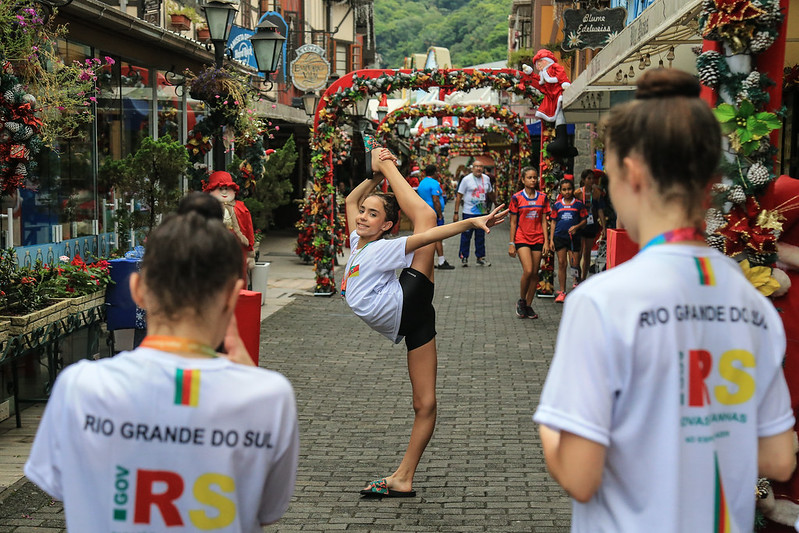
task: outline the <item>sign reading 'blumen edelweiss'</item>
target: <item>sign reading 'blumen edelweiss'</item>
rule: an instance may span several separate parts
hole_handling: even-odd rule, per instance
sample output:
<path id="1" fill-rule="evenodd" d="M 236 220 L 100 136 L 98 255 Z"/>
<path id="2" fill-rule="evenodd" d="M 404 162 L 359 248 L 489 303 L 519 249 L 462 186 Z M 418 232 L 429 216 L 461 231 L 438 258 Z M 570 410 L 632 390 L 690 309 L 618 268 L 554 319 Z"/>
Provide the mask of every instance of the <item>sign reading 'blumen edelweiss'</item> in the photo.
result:
<path id="1" fill-rule="evenodd" d="M 564 33 L 565 37 L 561 47 L 564 51 L 579 50 L 589 48 L 594 49 L 604 47 L 624 28 L 626 17 L 626 10 L 621 7 L 607 9 L 573 9 L 565 10 L 563 17 L 564 21 Z"/>

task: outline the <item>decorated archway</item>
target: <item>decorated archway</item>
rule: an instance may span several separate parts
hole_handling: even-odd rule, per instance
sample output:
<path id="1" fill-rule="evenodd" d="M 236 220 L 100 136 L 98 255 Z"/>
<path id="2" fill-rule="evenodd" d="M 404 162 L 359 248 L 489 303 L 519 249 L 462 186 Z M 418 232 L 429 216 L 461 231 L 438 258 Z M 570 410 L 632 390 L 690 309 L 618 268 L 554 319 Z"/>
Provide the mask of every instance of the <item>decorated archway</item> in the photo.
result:
<path id="1" fill-rule="evenodd" d="M 462 119 L 491 118 L 506 125 L 506 127 L 489 126 L 486 130 L 502 134 L 509 141 L 513 148 L 509 159 L 513 161 L 511 168 L 521 169 L 521 158 L 529 157 L 530 153 L 529 147 L 531 140 L 524 120 L 516 113 L 505 107 L 490 105 L 424 105 L 420 106 L 405 106 L 396 110 L 387 116 L 378 128 L 378 134 L 385 138 L 389 136 L 395 129 L 396 123 L 401 120 L 431 117 L 439 118 L 453 116 Z M 452 135 L 481 132 L 482 127 L 473 126 L 470 120 L 466 126 L 461 126 L 457 128 L 434 128 L 424 131 L 425 134 L 448 138 Z M 507 172 L 496 176 L 497 199 L 499 203 L 507 203 L 513 191 L 510 190 L 514 183 Z M 460 147 L 462 151 L 473 150 L 467 147 Z M 418 134 L 417 139 L 423 137 Z"/>
<path id="2" fill-rule="evenodd" d="M 362 99 L 387 94 L 400 89 L 427 89 L 435 87 L 440 89 L 442 97 L 450 92 L 489 87 L 495 90 L 518 95 L 528 99 L 532 105 L 537 105 L 542 95 L 529 83 L 521 72 L 511 69 L 418 70 L 370 70 L 353 71 L 336 80 L 321 97 L 315 113 L 313 137 L 311 141 L 313 174 L 314 183 L 302 207 L 302 217 L 298 224 L 300 233 L 295 251 L 302 259 L 313 260 L 316 277 L 315 295 L 331 295 L 335 293 L 333 266 L 336 254 L 343 244 L 344 232 L 336 214 L 333 147 L 341 144 L 342 133 L 339 125 L 347 107 Z"/>

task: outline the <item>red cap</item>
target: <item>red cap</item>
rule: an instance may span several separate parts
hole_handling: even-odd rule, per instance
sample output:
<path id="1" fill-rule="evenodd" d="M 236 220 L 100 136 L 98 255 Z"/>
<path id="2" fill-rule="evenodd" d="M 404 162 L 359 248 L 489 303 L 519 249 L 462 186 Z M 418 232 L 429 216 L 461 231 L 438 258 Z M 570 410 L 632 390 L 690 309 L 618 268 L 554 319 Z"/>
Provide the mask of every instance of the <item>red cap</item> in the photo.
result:
<path id="1" fill-rule="evenodd" d="M 230 173 L 223 171 L 217 171 L 215 172 L 211 173 L 207 182 L 203 181 L 203 192 L 209 192 L 221 187 L 225 186 L 233 190 L 238 194 L 239 187 L 232 179 Z"/>
<path id="2" fill-rule="evenodd" d="M 550 50 L 546 49 L 540 49 L 535 55 L 533 59 L 533 65 L 539 60 L 544 59 L 549 59 L 554 62 L 556 61 L 554 54 Z"/>
<path id="3" fill-rule="evenodd" d="M 574 181 L 574 175 L 572 174 L 564 174 L 564 178 L 565 180 Z"/>

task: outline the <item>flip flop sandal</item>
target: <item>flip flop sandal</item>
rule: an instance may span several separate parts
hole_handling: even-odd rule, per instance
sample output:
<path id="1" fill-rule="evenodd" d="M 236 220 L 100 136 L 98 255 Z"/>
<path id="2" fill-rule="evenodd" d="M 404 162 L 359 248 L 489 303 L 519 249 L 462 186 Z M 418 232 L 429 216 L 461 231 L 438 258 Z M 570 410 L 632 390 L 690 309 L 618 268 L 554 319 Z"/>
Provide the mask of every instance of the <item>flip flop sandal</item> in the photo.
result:
<path id="1" fill-rule="evenodd" d="M 371 152 L 375 149 L 380 148 L 381 146 L 374 136 L 367 133 L 362 134 L 365 153 L 365 160 L 366 176 L 371 177 L 373 173 L 371 156 Z"/>
<path id="2" fill-rule="evenodd" d="M 373 481 L 368 484 L 368 488 L 360 491 L 361 495 L 368 498 L 397 497 L 416 497 L 416 491 L 395 491 L 387 487 L 386 477 L 378 480 Z"/>

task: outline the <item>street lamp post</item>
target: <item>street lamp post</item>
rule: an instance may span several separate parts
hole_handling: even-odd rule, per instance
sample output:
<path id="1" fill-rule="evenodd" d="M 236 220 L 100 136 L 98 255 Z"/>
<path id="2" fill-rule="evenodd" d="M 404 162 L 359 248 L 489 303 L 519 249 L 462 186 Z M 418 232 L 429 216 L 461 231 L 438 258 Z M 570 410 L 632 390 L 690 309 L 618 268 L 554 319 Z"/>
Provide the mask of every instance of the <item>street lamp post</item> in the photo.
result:
<path id="1" fill-rule="evenodd" d="M 316 109 L 320 97 L 313 92 L 306 92 L 302 97 L 303 105 L 305 112 L 309 117 L 314 117 Z"/>
<path id="2" fill-rule="evenodd" d="M 238 10 L 235 4 L 218 1 L 210 1 L 203 5 L 204 12 L 214 50 L 216 68 L 221 69 L 223 65 L 226 45 L 234 19 Z M 214 133 L 213 150 L 213 164 L 214 170 L 225 170 L 225 156 L 221 130 Z"/>
<path id="3" fill-rule="evenodd" d="M 215 65 L 218 69 L 222 69 L 228 39 L 237 11 L 238 0 L 233 2 L 227 1 L 212 0 L 205 3 L 203 7 L 210 34 L 210 39 L 214 47 Z M 256 33 L 250 37 L 258 70 L 266 74 L 267 80 L 271 73 L 275 72 L 279 64 L 282 51 L 282 45 L 285 38 L 277 32 L 277 26 L 265 20 L 256 26 Z M 213 153 L 213 162 L 214 170 L 225 170 L 225 155 L 220 130 L 214 134 Z"/>

